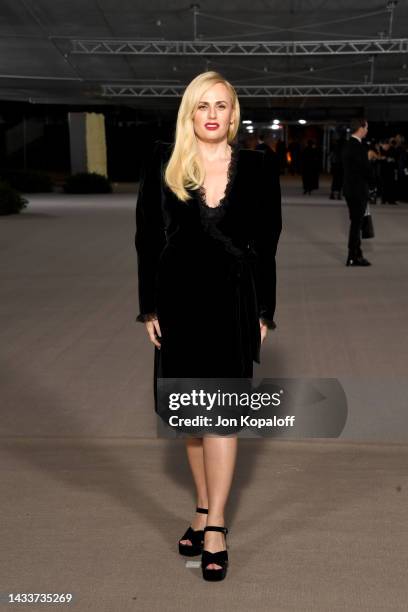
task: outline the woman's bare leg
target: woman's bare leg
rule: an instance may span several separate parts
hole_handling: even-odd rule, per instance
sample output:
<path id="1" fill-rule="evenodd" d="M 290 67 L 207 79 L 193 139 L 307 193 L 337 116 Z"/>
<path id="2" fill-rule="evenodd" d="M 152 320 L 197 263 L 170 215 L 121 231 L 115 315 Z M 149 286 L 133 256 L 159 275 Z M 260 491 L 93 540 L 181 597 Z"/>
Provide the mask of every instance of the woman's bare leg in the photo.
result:
<path id="1" fill-rule="evenodd" d="M 203 441 L 202 438 L 194 437 L 186 437 L 186 448 L 188 460 L 193 477 L 196 489 L 196 498 L 197 506 L 205 508 L 208 508 L 208 498 L 205 473 L 204 464 Z M 207 523 L 207 515 L 202 513 L 196 513 L 191 523 L 192 528 L 195 530 L 203 530 Z M 191 545 L 191 540 L 181 540 L 181 544 Z"/>
<path id="2" fill-rule="evenodd" d="M 203 440 L 204 462 L 205 474 L 207 486 L 209 509 L 207 520 L 207 525 L 225 526 L 224 519 L 224 513 L 233 477 L 236 460 L 238 441 L 236 436 L 223 437 L 219 436 L 205 436 Z M 215 552 L 224 548 L 224 535 L 220 532 L 210 531 L 205 533 L 205 549 L 211 552 Z M 210 564 L 206 567 L 210 569 L 217 569 L 221 567 L 216 564 Z"/>

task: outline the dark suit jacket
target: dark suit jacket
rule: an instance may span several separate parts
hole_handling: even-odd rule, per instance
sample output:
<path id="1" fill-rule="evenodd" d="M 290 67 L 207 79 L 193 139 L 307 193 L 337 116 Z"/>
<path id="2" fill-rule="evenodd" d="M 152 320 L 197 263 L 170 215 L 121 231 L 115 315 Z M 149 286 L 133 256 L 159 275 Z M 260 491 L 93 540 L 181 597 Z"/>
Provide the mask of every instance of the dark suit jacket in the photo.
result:
<path id="1" fill-rule="evenodd" d="M 343 192 L 346 198 L 350 200 L 364 201 L 368 199 L 368 189 L 371 173 L 367 150 L 364 144 L 360 143 L 356 138 L 351 137 L 349 141 L 344 144 L 342 151 L 342 158 L 344 175 L 343 180 Z"/>

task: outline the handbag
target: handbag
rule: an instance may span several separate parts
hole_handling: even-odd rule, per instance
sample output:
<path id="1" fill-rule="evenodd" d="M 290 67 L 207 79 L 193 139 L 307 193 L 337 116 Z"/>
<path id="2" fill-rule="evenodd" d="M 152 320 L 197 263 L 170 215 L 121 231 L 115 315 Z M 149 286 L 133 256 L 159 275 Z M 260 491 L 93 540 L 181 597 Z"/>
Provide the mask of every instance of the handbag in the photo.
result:
<path id="1" fill-rule="evenodd" d="M 363 219 L 361 229 L 361 235 L 362 239 L 367 239 L 374 238 L 375 235 L 373 222 L 372 217 L 370 210 L 369 204 L 367 204 L 366 210 Z"/>

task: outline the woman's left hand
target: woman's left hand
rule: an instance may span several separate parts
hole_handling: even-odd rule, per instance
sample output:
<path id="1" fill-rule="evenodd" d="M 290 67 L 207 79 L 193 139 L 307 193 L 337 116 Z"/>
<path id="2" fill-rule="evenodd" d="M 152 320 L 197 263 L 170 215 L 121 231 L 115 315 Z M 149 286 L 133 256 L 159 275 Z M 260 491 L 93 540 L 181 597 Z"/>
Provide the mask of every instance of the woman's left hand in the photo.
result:
<path id="1" fill-rule="evenodd" d="M 267 334 L 268 330 L 268 329 L 267 325 L 262 322 L 262 320 L 260 320 L 260 326 L 261 340 L 261 344 L 262 344 Z"/>

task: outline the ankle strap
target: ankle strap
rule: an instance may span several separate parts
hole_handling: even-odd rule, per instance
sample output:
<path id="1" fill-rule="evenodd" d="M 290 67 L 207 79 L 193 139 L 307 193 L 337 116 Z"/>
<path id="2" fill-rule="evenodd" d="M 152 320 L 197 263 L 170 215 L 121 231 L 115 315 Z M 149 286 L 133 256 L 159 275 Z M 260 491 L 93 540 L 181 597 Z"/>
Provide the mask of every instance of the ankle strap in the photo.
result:
<path id="1" fill-rule="evenodd" d="M 210 525 L 205 527 L 204 526 L 204 531 L 217 531 L 222 532 L 226 535 L 228 533 L 228 529 L 226 527 L 218 526 L 214 526 Z"/>
<path id="2" fill-rule="evenodd" d="M 196 512 L 207 514 L 208 514 L 208 509 L 203 508 L 199 507 L 196 507 Z"/>

